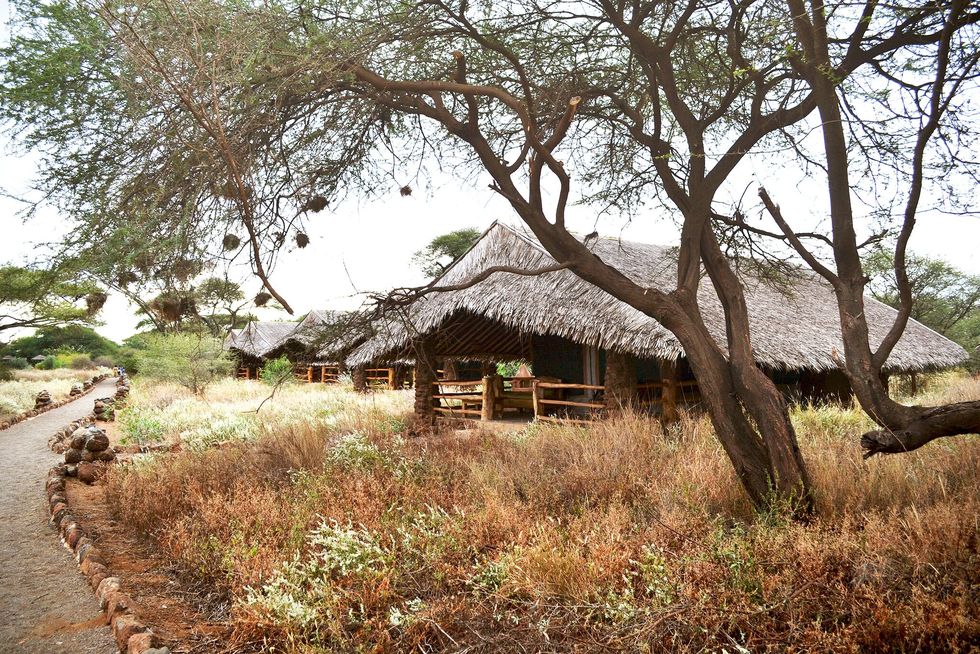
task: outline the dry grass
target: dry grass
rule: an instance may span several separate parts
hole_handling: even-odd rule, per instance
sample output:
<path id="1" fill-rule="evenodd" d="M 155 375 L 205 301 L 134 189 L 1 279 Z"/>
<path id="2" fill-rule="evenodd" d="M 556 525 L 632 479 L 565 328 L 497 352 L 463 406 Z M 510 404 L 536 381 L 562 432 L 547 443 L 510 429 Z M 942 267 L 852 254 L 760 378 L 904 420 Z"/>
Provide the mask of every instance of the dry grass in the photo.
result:
<path id="1" fill-rule="evenodd" d="M 14 371 L 14 380 L 0 382 L 0 420 L 6 420 L 14 416 L 34 408 L 36 394 L 43 390 L 48 390 L 55 401 L 67 398 L 72 385 L 90 378 L 106 370 L 78 370 L 66 369 L 44 370 L 29 369 Z"/>
<path id="2" fill-rule="evenodd" d="M 980 637 L 977 595 L 980 579 L 978 538 L 980 447 L 974 436 L 946 439 L 910 454 L 862 461 L 856 438 L 868 424 L 858 410 L 801 408 L 793 414 L 817 493 L 819 517 L 810 524 L 794 523 L 779 511 L 753 515 L 706 420 L 689 417 L 667 433 L 649 419 L 629 415 L 588 429 L 534 424 L 515 437 L 483 432 L 402 441 L 408 407 L 387 415 L 350 393 L 344 420 L 328 424 L 283 420 L 278 430 L 270 423 L 257 443 L 155 458 L 112 473 L 107 492 L 117 516 L 150 535 L 163 552 L 228 598 L 240 644 L 264 642 L 289 652 L 408 651 L 740 651 L 969 651 Z M 980 399 L 980 381 L 954 378 L 947 383 L 956 399 Z"/>

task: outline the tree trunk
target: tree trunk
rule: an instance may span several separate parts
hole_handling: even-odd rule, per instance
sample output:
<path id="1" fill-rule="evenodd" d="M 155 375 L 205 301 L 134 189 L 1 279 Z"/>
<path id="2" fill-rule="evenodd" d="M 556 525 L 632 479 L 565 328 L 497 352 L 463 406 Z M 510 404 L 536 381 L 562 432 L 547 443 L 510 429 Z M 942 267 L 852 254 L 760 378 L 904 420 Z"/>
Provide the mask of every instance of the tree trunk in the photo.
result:
<path id="1" fill-rule="evenodd" d="M 352 383 L 355 391 L 361 393 L 367 392 L 368 388 L 367 383 L 366 369 L 364 365 L 357 365 L 351 371 Z"/>
<path id="2" fill-rule="evenodd" d="M 415 395 L 414 410 L 417 429 L 421 431 L 430 430 L 434 422 L 435 415 L 434 406 L 434 383 L 437 379 L 437 362 L 431 351 L 431 346 L 423 341 L 416 341 L 413 345 L 414 352 L 416 357 L 415 378 Z"/>
<path id="3" fill-rule="evenodd" d="M 635 406 L 637 398 L 637 376 L 635 358 L 630 355 L 608 350 L 606 354 L 605 373 L 605 402 L 607 410 L 614 411 Z"/>

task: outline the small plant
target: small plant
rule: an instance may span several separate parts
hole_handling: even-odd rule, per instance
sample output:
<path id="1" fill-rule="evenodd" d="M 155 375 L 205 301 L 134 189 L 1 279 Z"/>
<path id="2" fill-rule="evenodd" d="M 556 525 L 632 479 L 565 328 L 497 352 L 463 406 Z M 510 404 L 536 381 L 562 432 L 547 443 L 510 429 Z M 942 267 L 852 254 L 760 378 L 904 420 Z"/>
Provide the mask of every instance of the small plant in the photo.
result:
<path id="1" fill-rule="evenodd" d="M 260 377 L 263 382 L 271 386 L 279 386 L 286 383 L 293 383 L 295 379 L 292 362 L 284 356 L 267 361 L 263 366 L 260 372 Z"/>
<path id="2" fill-rule="evenodd" d="M 290 624 L 304 629 L 322 618 L 335 619 L 334 610 L 339 606 L 339 589 L 334 580 L 352 577 L 369 577 L 383 574 L 390 562 L 389 555 L 366 530 L 348 524 L 344 526 L 332 521 L 323 521 L 307 537 L 309 550 L 305 557 L 296 557 L 281 567 L 266 584 L 259 589 L 247 588 L 245 604 L 281 624 Z"/>
<path id="3" fill-rule="evenodd" d="M 330 464 L 345 468 L 360 469 L 369 468 L 384 461 L 384 456 L 378 447 L 369 441 L 363 433 L 353 432 L 339 437 L 327 452 L 327 460 Z"/>
<path id="4" fill-rule="evenodd" d="M 257 434 L 255 420 L 245 416 L 234 415 L 223 417 L 180 433 L 181 440 L 189 449 L 200 451 L 222 443 L 231 442 L 242 442 L 254 440 Z"/>

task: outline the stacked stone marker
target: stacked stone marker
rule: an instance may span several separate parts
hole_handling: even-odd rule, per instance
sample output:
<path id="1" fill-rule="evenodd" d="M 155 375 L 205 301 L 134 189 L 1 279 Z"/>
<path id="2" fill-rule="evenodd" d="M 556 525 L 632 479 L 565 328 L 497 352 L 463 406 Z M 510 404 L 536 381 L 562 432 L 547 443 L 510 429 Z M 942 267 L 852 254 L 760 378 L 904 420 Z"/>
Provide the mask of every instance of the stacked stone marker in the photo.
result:
<path id="1" fill-rule="evenodd" d="M 50 406 L 53 402 L 49 391 L 43 390 L 38 393 L 35 399 L 34 411 L 45 409 Z"/>
<path id="2" fill-rule="evenodd" d="M 105 432 L 94 425 L 90 425 L 79 428 L 72 433 L 69 450 L 65 450 L 66 474 L 70 476 L 77 476 L 79 480 L 89 484 L 93 483 L 104 474 L 106 465 L 117 459 L 114 451 L 109 448 L 109 439 Z"/>

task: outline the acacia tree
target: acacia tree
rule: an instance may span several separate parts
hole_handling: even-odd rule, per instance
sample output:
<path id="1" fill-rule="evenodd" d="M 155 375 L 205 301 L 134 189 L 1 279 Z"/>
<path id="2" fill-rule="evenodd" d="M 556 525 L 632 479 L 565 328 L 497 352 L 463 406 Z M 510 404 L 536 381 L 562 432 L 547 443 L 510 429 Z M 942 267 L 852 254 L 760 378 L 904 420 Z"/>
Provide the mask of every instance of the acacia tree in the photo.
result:
<path id="1" fill-rule="evenodd" d="M 13 329 L 92 324 L 108 297 L 96 284 L 83 280 L 73 279 L 62 270 L 57 268 L 46 269 L 37 267 L 3 266 L 0 270 L 0 332 Z"/>
<path id="2" fill-rule="evenodd" d="M 977 430 L 980 406 L 962 405 L 931 410 L 956 418 L 933 430 L 927 409 L 890 406 L 877 375 L 905 326 L 905 309 L 887 339 L 873 351 L 861 311 L 864 285 L 853 213 L 848 197 L 863 172 L 883 166 L 921 190 L 931 145 L 946 125 L 968 132 L 956 99 L 972 82 L 973 64 L 965 45 L 975 36 L 976 10 L 960 2 L 823 5 L 820 0 L 705 0 L 470 3 L 426 0 L 405 3 L 313 2 L 301 0 L 251 7 L 198 0 L 155 0 L 94 6 L 21 2 L 25 22 L 5 53 L 5 117 L 28 127 L 27 144 L 55 149 L 71 142 L 86 174 L 55 162 L 44 169 L 44 181 L 89 225 L 131 239 L 137 225 L 178 226 L 182 246 L 204 256 L 234 223 L 244 229 L 252 263 L 272 294 L 266 266 L 305 217 L 354 188 L 371 192 L 438 159 L 442 167 L 477 173 L 510 204 L 558 263 L 661 323 L 678 337 L 701 386 L 715 430 L 751 500 L 760 505 L 773 495 L 810 506 L 809 480 L 783 397 L 756 364 L 744 292 L 725 248 L 750 246 L 768 238 L 797 252 L 833 285 L 839 300 L 845 347 L 843 365 L 864 408 L 892 434 L 925 418 L 925 433 L 937 435 Z M 627 212 L 648 201 L 662 202 L 679 217 L 680 235 L 676 288 L 668 293 L 643 287 L 602 260 L 566 228 L 565 212 L 574 197 Z M 750 224 L 732 198 L 742 160 L 758 152 L 777 152 L 785 161 L 828 171 L 832 234 L 796 231 L 768 195 L 762 196 L 779 228 L 770 231 Z M 907 92 L 910 83 L 894 73 L 914 60 L 919 96 L 939 99 L 890 119 L 892 132 L 861 129 L 860 116 L 841 113 L 853 99 Z M 726 310 L 726 342 L 714 341 L 699 311 L 697 290 L 708 282 Z M 914 160 L 902 162 L 902 142 L 876 143 L 901 133 L 917 135 Z M 814 129 L 825 136 L 819 149 L 806 150 L 806 134 Z M 912 201 L 899 244 L 907 243 L 917 206 Z M 77 123 L 63 118 L 66 105 L 90 117 Z M 881 437 L 868 435 L 868 451 L 895 451 L 873 445 Z"/>
<path id="3" fill-rule="evenodd" d="M 449 266 L 469 250 L 482 234 L 479 230 L 472 228 L 464 228 L 440 235 L 432 239 L 428 245 L 413 256 L 413 262 L 417 264 L 424 274 L 431 277 L 437 276 L 444 272 Z"/>

